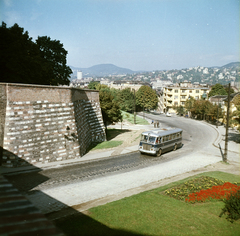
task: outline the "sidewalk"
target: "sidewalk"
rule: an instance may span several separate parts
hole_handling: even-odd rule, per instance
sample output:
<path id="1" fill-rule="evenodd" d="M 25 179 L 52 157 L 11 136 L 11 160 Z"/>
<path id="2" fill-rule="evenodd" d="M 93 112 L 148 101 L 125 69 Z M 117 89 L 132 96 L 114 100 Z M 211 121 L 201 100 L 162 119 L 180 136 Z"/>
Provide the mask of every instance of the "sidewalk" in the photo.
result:
<path id="1" fill-rule="evenodd" d="M 8 175 L 25 172 L 38 171 L 42 169 L 57 168 L 66 165 L 73 165 L 80 162 L 87 162 L 103 158 L 110 157 L 115 150 L 115 149 L 108 150 L 98 150 L 97 153 L 91 151 L 80 158 L 76 159 L 66 160 L 47 163 L 39 163 L 34 166 L 33 165 L 20 167 L 11 168 L 1 167 L 0 165 L 0 173 L 4 175 L 4 174 L 8 174 Z M 239 163 L 240 143 L 240 136 L 238 132 L 230 128 L 229 129 L 228 152 L 236 154 L 236 158 Z M 201 121 L 213 128 L 218 132 L 218 136 L 213 144 L 216 148 L 222 147 L 221 148 L 224 154 L 226 128 L 223 126 L 218 126 L 218 128 L 215 126 L 205 122 L 206 121 Z M 121 129 L 138 130 L 142 129 L 149 130 L 153 129 L 153 125 L 128 125 L 126 124 L 122 126 L 120 123 L 113 125 L 107 127 L 110 128 Z M 124 154 L 134 152 L 138 150 L 138 145 L 133 145 L 135 146 L 130 146 L 124 149 L 120 154 Z M 149 123 L 152 121 L 148 119 Z"/>

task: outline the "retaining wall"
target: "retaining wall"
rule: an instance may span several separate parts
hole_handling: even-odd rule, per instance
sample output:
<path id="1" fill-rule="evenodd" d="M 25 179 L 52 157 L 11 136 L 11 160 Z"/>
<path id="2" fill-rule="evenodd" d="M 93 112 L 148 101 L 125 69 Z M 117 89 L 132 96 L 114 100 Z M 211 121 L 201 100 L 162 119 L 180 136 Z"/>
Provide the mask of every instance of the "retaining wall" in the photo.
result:
<path id="1" fill-rule="evenodd" d="M 106 137 L 100 106 L 98 91 L 90 90 L 84 90 L 66 87 L 41 86 L 35 85 L 12 84 L 0 83 L 0 120 L 1 124 L 0 129 L 0 147 L 1 145 L 0 158 L 3 166 L 11 167 L 31 164 L 42 163 L 79 158 L 85 154 L 91 143 L 104 141 Z"/>

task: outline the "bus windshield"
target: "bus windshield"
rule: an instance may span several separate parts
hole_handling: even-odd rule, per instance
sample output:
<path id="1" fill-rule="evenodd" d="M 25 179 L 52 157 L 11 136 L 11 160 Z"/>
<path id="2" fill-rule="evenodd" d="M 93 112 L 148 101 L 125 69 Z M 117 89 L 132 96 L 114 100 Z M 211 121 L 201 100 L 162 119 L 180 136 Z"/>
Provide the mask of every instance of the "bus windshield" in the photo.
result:
<path id="1" fill-rule="evenodd" d="M 149 142 L 151 143 L 155 143 L 156 137 L 149 136 Z"/>
<path id="2" fill-rule="evenodd" d="M 152 143 L 155 143 L 156 139 L 156 137 L 146 135 L 142 135 L 141 137 L 141 141 Z"/>

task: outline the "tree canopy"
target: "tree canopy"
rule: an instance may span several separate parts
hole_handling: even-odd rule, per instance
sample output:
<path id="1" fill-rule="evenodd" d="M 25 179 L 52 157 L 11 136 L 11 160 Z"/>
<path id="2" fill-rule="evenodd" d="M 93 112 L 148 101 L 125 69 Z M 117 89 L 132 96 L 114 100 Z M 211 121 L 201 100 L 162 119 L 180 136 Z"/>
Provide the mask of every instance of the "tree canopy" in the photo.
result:
<path id="1" fill-rule="evenodd" d="M 96 88 L 100 83 L 97 81 L 92 81 L 88 84 L 88 88 L 91 89 L 96 90 Z"/>
<path id="2" fill-rule="evenodd" d="M 117 100 L 120 106 L 120 109 L 127 112 L 130 112 L 134 110 L 134 95 L 130 88 L 126 88 L 124 89 L 119 91 L 117 95 Z"/>
<path id="3" fill-rule="evenodd" d="M 218 83 L 214 85 L 211 89 L 211 90 L 208 95 L 210 97 L 217 95 L 227 95 L 227 91 L 225 90 L 224 86 Z"/>
<path id="4" fill-rule="evenodd" d="M 139 88 L 139 89 L 136 93 L 136 104 L 141 107 L 147 109 L 155 109 L 157 106 L 158 102 L 158 98 L 155 90 L 154 90 L 148 86 L 144 85 Z"/>
<path id="5" fill-rule="evenodd" d="M 122 117 L 119 105 L 118 104 L 113 98 L 114 98 L 112 94 L 111 93 L 110 89 L 106 88 L 104 88 L 99 91 L 100 107 L 101 105 L 101 107 L 103 119 L 105 127 L 107 127 L 107 125 L 113 122 L 117 122 L 121 120 L 122 118 Z"/>
<path id="6" fill-rule="evenodd" d="M 230 113 L 230 124 L 234 124 L 238 126 L 238 130 L 240 131 L 240 94 L 237 94 L 233 99 L 232 101 L 235 107 L 236 107 L 236 111 L 235 109 L 231 115 Z"/>
<path id="7" fill-rule="evenodd" d="M 1 82 L 14 83 L 39 84 L 50 85 L 68 85 L 70 76 L 72 72 L 70 68 L 66 64 L 67 51 L 63 48 L 63 44 L 56 40 L 51 40 L 48 36 L 38 37 L 35 43 L 30 36 L 29 38 L 28 31 L 24 32 L 24 29 L 15 24 L 9 29 L 3 21 L 0 30 L 0 74 Z"/>

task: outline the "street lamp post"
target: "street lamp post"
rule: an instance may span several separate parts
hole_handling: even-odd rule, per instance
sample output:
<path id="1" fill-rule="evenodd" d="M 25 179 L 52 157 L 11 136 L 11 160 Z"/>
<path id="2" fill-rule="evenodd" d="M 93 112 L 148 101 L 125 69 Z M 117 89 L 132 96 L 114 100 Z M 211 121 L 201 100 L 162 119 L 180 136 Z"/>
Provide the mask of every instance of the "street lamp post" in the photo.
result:
<path id="1" fill-rule="evenodd" d="M 134 91 L 134 124 L 136 124 L 136 108 L 135 95 L 135 89 L 133 89 Z"/>
<path id="2" fill-rule="evenodd" d="M 192 107 L 191 101 L 189 100 L 191 100 L 191 96 L 189 95 L 188 99 L 190 102 L 190 106 L 188 112 L 188 118 L 191 118 L 191 111 L 190 111 Z"/>
<path id="3" fill-rule="evenodd" d="M 218 123 L 219 109 L 219 98 L 218 96 L 218 100 L 217 111 L 217 119 L 216 128 L 218 128 Z"/>
<path id="4" fill-rule="evenodd" d="M 207 95 L 205 91 L 204 92 L 202 96 L 203 99 L 205 100 L 207 97 Z M 204 119 L 205 121 L 205 112 L 203 117 Z"/>
<path id="5" fill-rule="evenodd" d="M 227 162 L 227 158 L 228 144 L 228 133 L 229 119 L 229 115 L 230 99 L 230 84 L 229 82 L 228 93 L 228 99 L 227 103 L 228 101 L 227 109 L 227 113 L 226 128 L 225 143 L 225 148 L 224 157 L 223 161 L 226 162 Z"/>

